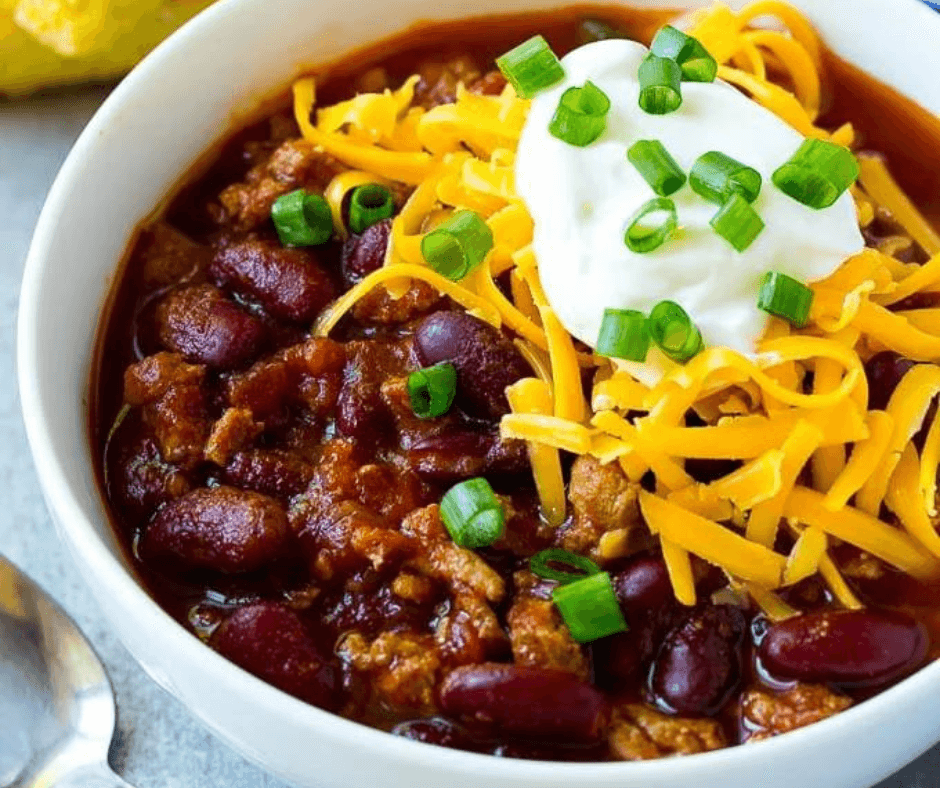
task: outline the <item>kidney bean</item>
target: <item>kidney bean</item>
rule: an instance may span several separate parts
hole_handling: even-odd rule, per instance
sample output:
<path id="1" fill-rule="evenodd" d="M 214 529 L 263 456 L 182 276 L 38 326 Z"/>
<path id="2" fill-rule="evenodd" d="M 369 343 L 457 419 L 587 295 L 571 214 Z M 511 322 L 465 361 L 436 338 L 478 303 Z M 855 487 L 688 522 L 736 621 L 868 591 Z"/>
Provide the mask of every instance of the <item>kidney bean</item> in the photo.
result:
<path id="1" fill-rule="evenodd" d="M 313 253 L 303 249 L 284 248 L 273 242 L 256 239 L 249 239 L 218 250 L 209 268 L 209 274 L 219 286 L 229 287 L 243 295 L 256 300 L 275 318 L 296 322 L 310 322 L 336 295 L 335 288 L 327 273 L 317 263 Z"/>
<path id="2" fill-rule="evenodd" d="M 357 385 L 348 379 L 338 394 L 336 406 L 336 427 L 339 435 L 359 441 L 368 441 L 377 443 L 384 439 L 390 426 L 390 417 L 379 388 L 374 386 Z"/>
<path id="3" fill-rule="evenodd" d="M 895 612 L 868 610 L 843 610 L 807 614 L 773 625 L 760 645 L 759 656 L 764 667 L 776 677 L 812 682 L 829 683 L 851 688 L 872 688 L 886 686 L 918 667 L 927 656 L 928 638 L 924 626 L 908 615 Z"/>
<path id="4" fill-rule="evenodd" d="M 482 748 L 479 742 L 475 741 L 462 727 L 451 721 L 440 717 L 435 717 L 401 723 L 393 728 L 391 733 L 410 740 L 463 750 L 481 752 Z"/>
<path id="5" fill-rule="evenodd" d="M 387 583 L 379 583 L 373 572 L 369 570 L 358 574 L 342 588 L 327 595 L 319 605 L 321 621 L 335 632 L 340 633 L 355 630 L 371 638 L 383 631 L 421 631 L 427 628 L 437 597 L 421 603 L 404 599 L 393 592 Z"/>
<path id="6" fill-rule="evenodd" d="M 284 604 L 268 601 L 260 601 L 240 608 L 218 627 L 209 643 L 216 651 L 246 670 L 284 691 L 314 705 L 330 710 L 336 709 L 339 683 L 336 668 L 329 663 L 320 652 L 300 617 Z"/>
<path id="7" fill-rule="evenodd" d="M 629 627 L 628 631 L 596 642 L 591 646 L 597 682 L 606 688 L 614 689 L 633 682 L 645 669 L 655 655 L 665 635 L 683 615 L 682 609 L 675 600 L 665 563 L 658 556 L 642 555 L 634 558 L 619 572 L 612 576 L 612 583 Z"/>
<path id="8" fill-rule="evenodd" d="M 667 635 L 654 662 L 650 677 L 650 687 L 658 703 L 672 713 L 695 716 L 710 716 L 718 713 L 741 682 L 744 640 L 747 623 L 741 609 L 726 605 L 708 605 L 697 609 Z"/>
<path id="9" fill-rule="evenodd" d="M 916 363 L 892 351 L 884 351 L 872 357 L 864 366 L 869 385 L 869 408 L 875 410 L 882 410 L 886 408 L 892 395 L 902 379 Z M 924 421 L 925 427 L 915 435 L 913 440 L 918 449 L 922 449 L 926 438 L 927 427 L 937 415 L 937 404 L 934 400 L 930 405 Z"/>
<path id="10" fill-rule="evenodd" d="M 507 664 L 485 663 L 458 668 L 446 677 L 440 688 L 440 707 L 448 714 L 493 725 L 500 733 L 590 742 L 603 736 L 608 714 L 608 705 L 602 693 L 566 672 L 534 667 L 523 667 Z"/>
<path id="11" fill-rule="evenodd" d="M 470 415 L 496 420 L 510 411 L 504 392 L 506 387 L 531 373 L 528 365 L 513 345 L 497 330 L 483 321 L 463 312 L 447 311 L 433 314 L 421 322 L 415 334 L 415 347 L 417 356 L 423 367 L 445 362 L 453 363 L 457 371 L 457 404 Z"/>
<path id="12" fill-rule="evenodd" d="M 141 542 L 141 553 L 145 560 L 158 560 L 186 569 L 207 569 L 229 574 L 254 571 L 282 556 L 287 545 L 289 533 L 286 512 L 280 504 L 267 496 L 226 486 L 197 489 L 169 503 L 160 510 L 148 527 Z"/>
<path id="13" fill-rule="evenodd" d="M 279 450 L 249 449 L 236 453 L 223 471 L 223 480 L 235 486 L 251 490 L 280 499 L 286 499 L 305 490 L 313 474 L 313 466 L 291 452 Z"/>
<path id="14" fill-rule="evenodd" d="M 382 395 L 382 384 L 393 377 L 403 375 L 409 350 L 405 343 L 380 340 L 367 340 L 347 343 L 348 360 L 344 373 L 344 379 L 336 404 L 336 427 L 340 435 L 373 445 L 379 442 L 388 432 L 391 425 L 391 415 L 387 404 Z"/>
<path id="15" fill-rule="evenodd" d="M 469 430 L 452 429 L 440 434 L 431 436 L 415 442 L 407 451 L 407 459 L 411 468 L 424 479 L 439 484 L 453 484 L 465 479 L 487 474 L 501 474 L 512 475 L 528 473 L 530 468 L 524 442 L 511 440 L 503 442 L 497 433 L 482 433 Z"/>
<path id="16" fill-rule="evenodd" d="M 612 583 L 618 599 L 626 615 L 636 617 L 661 610 L 674 605 L 674 597 L 666 566 L 661 558 L 649 555 L 643 555 L 632 558 L 625 568 L 613 576 Z"/>
<path id="17" fill-rule="evenodd" d="M 892 351 L 884 351 L 873 356 L 865 365 L 865 371 L 869 386 L 869 407 L 874 410 L 884 410 L 901 380 L 916 363 Z"/>
<path id="18" fill-rule="evenodd" d="M 136 523 L 148 515 L 157 507 L 188 492 L 191 486 L 186 476 L 179 468 L 164 462 L 158 447 L 152 438 L 143 435 L 127 440 L 119 429 L 110 445 L 108 458 L 109 466 L 108 482 L 110 495 L 128 521 Z"/>
<path id="19" fill-rule="evenodd" d="M 351 287 L 359 282 L 369 274 L 379 269 L 383 265 L 391 231 L 391 220 L 387 219 L 370 226 L 361 235 L 352 235 L 344 242 L 341 257 L 341 269 L 343 280 L 347 287 Z"/>
<path id="20" fill-rule="evenodd" d="M 207 283 L 173 291 L 156 308 L 156 318 L 160 340 L 164 346 L 183 355 L 187 361 L 206 365 L 218 369 L 231 369 L 241 366 L 255 357 L 265 342 L 265 328 L 263 323 L 226 298 L 218 288 Z"/>

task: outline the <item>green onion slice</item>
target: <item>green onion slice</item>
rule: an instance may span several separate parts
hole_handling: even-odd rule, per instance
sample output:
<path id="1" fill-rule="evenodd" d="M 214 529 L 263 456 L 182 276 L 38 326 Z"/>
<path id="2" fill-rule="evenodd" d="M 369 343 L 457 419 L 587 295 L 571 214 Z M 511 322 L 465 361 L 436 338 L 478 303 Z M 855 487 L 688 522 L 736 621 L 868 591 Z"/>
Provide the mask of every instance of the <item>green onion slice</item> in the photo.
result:
<path id="1" fill-rule="evenodd" d="M 438 273 L 454 281 L 461 280 L 483 261 L 493 245 L 492 231 L 483 219 L 472 210 L 463 210 L 457 212 L 436 228 L 423 237 L 421 243 L 421 252 L 428 265 Z"/>
<path id="2" fill-rule="evenodd" d="M 562 549 L 552 548 L 541 551 L 530 559 L 530 570 L 539 577 L 560 582 L 562 584 L 567 584 L 601 572 L 600 568 L 591 560 L 581 555 Z M 561 564 L 579 571 L 574 572 L 555 569 L 549 564 Z"/>
<path id="3" fill-rule="evenodd" d="M 655 193 L 662 197 L 667 197 L 675 193 L 685 185 L 687 179 L 686 175 L 661 142 L 657 140 L 639 140 L 627 152 L 628 159 L 651 187 Z"/>
<path id="4" fill-rule="evenodd" d="M 469 549 L 475 549 L 490 546 L 502 536 L 505 528 L 505 517 L 503 509 L 486 478 L 479 477 L 459 483 L 446 492 L 440 503 L 440 515 L 443 523 L 457 545 Z"/>
<path id="5" fill-rule="evenodd" d="M 322 196 L 315 194 L 307 194 L 303 188 L 277 198 L 271 209 L 271 216 L 281 244 L 285 246 L 314 246 L 321 245 L 329 241 L 333 234 L 333 222 L 330 207 Z"/>
<path id="6" fill-rule="evenodd" d="M 717 76 L 718 66 L 716 61 L 699 40 L 671 26 L 666 26 L 658 33 L 651 46 L 652 54 L 673 60 L 681 67 L 684 80 L 694 82 L 713 82 Z"/>
<path id="7" fill-rule="evenodd" d="M 734 194 L 722 207 L 710 222 L 715 232 L 725 239 L 739 252 L 743 252 L 752 244 L 765 228 L 765 224 L 759 215 L 749 203 L 739 194 Z"/>
<path id="8" fill-rule="evenodd" d="M 677 303 L 670 301 L 662 301 L 652 308 L 649 319 L 649 330 L 652 339 L 665 355 L 678 363 L 685 363 L 699 353 L 705 346 L 700 332 L 684 309 Z"/>
<path id="9" fill-rule="evenodd" d="M 349 229 L 356 234 L 360 234 L 373 225 L 392 216 L 394 212 L 394 202 L 390 191 L 385 187 L 379 184 L 365 184 L 354 189 L 350 197 L 349 210 Z"/>
<path id="10" fill-rule="evenodd" d="M 632 251 L 638 253 L 648 253 L 657 249 L 664 244 L 666 240 L 674 234 L 678 228 L 678 217 L 675 204 L 671 199 L 661 197 L 650 200 L 646 203 L 631 217 L 624 238 L 626 246 Z"/>
<path id="11" fill-rule="evenodd" d="M 777 188 L 801 204 L 819 210 L 832 206 L 857 179 L 860 171 L 857 159 L 847 148 L 827 141 L 812 139 L 804 142 L 793 157 L 775 172 L 772 179 Z"/>
<path id="12" fill-rule="evenodd" d="M 557 138 L 569 144 L 579 147 L 584 147 L 592 143 L 602 134 L 606 127 L 606 117 L 611 105 L 608 96 L 592 82 L 588 81 L 581 87 L 573 87 L 566 90 L 562 95 L 553 117 L 549 124 L 549 132 Z"/>
<path id="13" fill-rule="evenodd" d="M 543 36 L 536 35 L 503 55 L 496 59 L 496 65 L 513 86 L 518 96 L 528 99 L 533 97 L 536 93 L 561 81 L 565 75 L 562 65 Z"/>
<path id="14" fill-rule="evenodd" d="M 552 595 L 555 604 L 575 640 L 580 643 L 588 643 L 628 629 L 611 581 L 610 575 L 605 572 L 599 572 L 572 583 L 554 588 Z"/>
<path id="15" fill-rule="evenodd" d="M 682 76 L 682 68 L 673 60 L 650 53 L 641 65 L 638 73 L 640 86 L 639 105 L 647 114 L 662 115 L 676 111 L 682 104 L 681 84 Z"/>
<path id="16" fill-rule="evenodd" d="M 603 356 L 641 362 L 646 359 L 651 341 L 646 315 L 636 310 L 612 309 L 605 309 L 596 347 L 596 352 Z"/>
<path id="17" fill-rule="evenodd" d="M 738 193 L 750 203 L 757 199 L 762 187 L 762 177 L 758 171 L 720 152 L 714 151 L 704 154 L 697 160 L 690 173 L 690 185 L 695 192 L 710 202 L 723 206 L 733 194 Z"/>
<path id="18" fill-rule="evenodd" d="M 410 374 L 407 381 L 407 388 L 413 412 L 420 418 L 435 418 L 443 415 L 449 411 L 455 397 L 457 376 L 455 366 L 446 362 L 427 368 L 418 370 Z"/>
<path id="19" fill-rule="evenodd" d="M 803 328 L 808 323 L 811 308 L 814 298 L 814 292 L 804 284 L 782 273 L 771 271 L 766 274 L 762 281 L 758 301 L 759 308 L 773 315 L 786 320 L 798 328 Z"/>

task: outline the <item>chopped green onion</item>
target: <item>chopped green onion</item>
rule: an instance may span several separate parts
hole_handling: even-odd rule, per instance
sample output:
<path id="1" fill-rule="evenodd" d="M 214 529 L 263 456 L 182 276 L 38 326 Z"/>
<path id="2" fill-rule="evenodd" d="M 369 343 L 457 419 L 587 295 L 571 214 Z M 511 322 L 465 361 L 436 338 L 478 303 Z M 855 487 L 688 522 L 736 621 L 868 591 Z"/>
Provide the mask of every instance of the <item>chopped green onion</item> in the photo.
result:
<path id="1" fill-rule="evenodd" d="M 639 105 L 647 114 L 664 115 L 675 111 L 682 105 L 681 82 L 683 69 L 673 60 L 650 53 L 641 65 L 638 73 L 640 86 Z"/>
<path id="2" fill-rule="evenodd" d="M 587 80 L 583 87 L 571 87 L 563 93 L 549 126 L 550 133 L 557 138 L 569 144 L 580 147 L 584 147 L 592 143 L 602 134 L 606 127 L 606 116 L 610 108 L 610 101 L 606 94 L 591 82 Z"/>
<path id="3" fill-rule="evenodd" d="M 407 381 L 407 388 L 413 412 L 420 418 L 436 418 L 448 412 L 455 398 L 457 377 L 455 367 L 449 363 L 442 363 L 435 366 L 418 370 L 410 374 Z"/>
<path id="4" fill-rule="evenodd" d="M 666 240 L 674 234 L 678 227 L 678 218 L 675 203 L 670 199 L 661 197 L 652 199 L 643 205 L 631 218 L 625 234 L 625 244 L 632 251 L 638 253 L 647 253 L 655 250 L 664 244 Z"/>
<path id="5" fill-rule="evenodd" d="M 421 252 L 426 262 L 438 273 L 454 281 L 461 280 L 483 261 L 493 245 L 492 231 L 483 219 L 472 210 L 463 210 L 457 212 L 436 228 L 421 239 Z"/>
<path id="6" fill-rule="evenodd" d="M 572 583 L 554 588 L 552 595 L 553 600 L 574 639 L 580 643 L 588 643 L 628 629 L 611 581 L 610 575 L 605 572 L 600 572 Z"/>
<path id="7" fill-rule="evenodd" d="M 333 222 L 330 207 L 322 196 L 315 194 L 307 194 L 302 188 L 276 199 L 271 209 L 271 216 L 281 244 L 285 246 L 314 246 L 321 245 L 329 241 L 333 234 Z"/>
<path id="8" fill-rule="evenodd" d="M 614 39 L 625 39 L 630 38 L 624 31 L 613 25 L 601 19 L 591 18 L 585 18 L 578 25 L 578 37 L 581 44 L 591 43 L 596 41 Z"/>
<path id="9" fill-rule="evenodd" d="M 560 582 L 562 584 L 567 584 L 601 572 L 600 568 L 591 560 L 581 555 L 562 549 L 552 548 L 541 551 L 530 559 L 530 570 L 539 577 Z M 570 572 L 553 569 L 549 564 L 562 564 L 580 570 L 576 572 Z"/>
<path id="10" fill-rule="evenodd" d="M 503 55 L 496 59 L 496 65 L 514 88 L 518 96 L 528 99 L 533 97 L 536 93 L 557 83 L 564 78 L 565 72 L 560 62 L 543 36 L 536 35 Z"/>
<path id="11" fill-rule="evenodd" d="M 699 353 L 705 346 L 700 332 L 684 309 L 677 303 L 670 301 L 662 301 L 652 308 L 649 319 L 649 329 L 652 339 L 664 354 L 678 363 L 685 363 Z"/>
<path id="12" fill-rule="evenodd" d="M 349 207 L 349 229 L 356 234 L 360 234 L 373 225 L 392 216 L 394 212 L 394 202 L 390 191 L 384 186 L 377 184 L 367 184 L 355 188 L 351 195 Z"/>
<path id="13" fill-rule="evenodd" d="M 462 482 L 453 487 L 443 496 L 440 506 L 440 516 L 444 525 L 457 545 L 469 549 L 475 549 L 492 545 L 502 536 L 505 526 L 505 516 L 502 506 L 486 479 L 479 477 Z"/>
<path id="14" fill-rule="evenodd" d="M 780 190 L 801 204 L 818 210 L 831 207 L 857 179 L 860 171 L 857 159 L 847 148 L 827 141 L 812 139 L 804 142 L 793 157 L 773 174 L 773 182 Z"/>
<path id="15" fill-rule="evenodd" d="M 645 314 L 635 310 L 605 309 L 604 315 L 596 347 L 596 352 L 603 356 L 641 362 L 646 360 L 651 340 Z"/>
<path id="16" fill-rule="evenodd" d="M 726 240 L 739 252 L 745 251 L 764 230 L 765 224 L 759 215 L 749 203 L 739 194 L 734 194 L 722 207 L 710 222 L 715 232 Z"/>
<path id="17" fill-rule="evenodd" d="M 686 175 L 661 142 L 657 140 L 640 140 L 629 149 L 627 155 L 628 159 L 644 178 L 656 194 L 662 197 L 667 197 L 673 194 L 684 186 L 687 179 Z"/>
<path id="18" fill-rule="evenodd" d="M 697 160 L 690 173 L 690 185 L 695 192 L 710 202 L 723 206 L 733 194 L 738 193 L 750 203 L 758 198 L 762 185 L 762 177 L 758 171 L 720 152 L 714 151 L 704 154 Z"/>
<path id="19" fill-rule="evenodd" d="M 681 68 L 684 80 L 694 82 L 713 82 L 717 76 L 718 66 L 716 61 L 699 40 L 671 26 L 666 26 L 658 33 L 651 46 L 652 54 L 676 61 Z"/>
<path id="20" fill-rule="evenodd" d="M 808 323 L 811 308 L 814 298 L 814 292 L 804 284 L 782 273 L 771 271 L 766 274 L 762 281 L 758 301 L 758 307 L 772 315 L 785 319 L 798 328 L 803 328 Z"/>

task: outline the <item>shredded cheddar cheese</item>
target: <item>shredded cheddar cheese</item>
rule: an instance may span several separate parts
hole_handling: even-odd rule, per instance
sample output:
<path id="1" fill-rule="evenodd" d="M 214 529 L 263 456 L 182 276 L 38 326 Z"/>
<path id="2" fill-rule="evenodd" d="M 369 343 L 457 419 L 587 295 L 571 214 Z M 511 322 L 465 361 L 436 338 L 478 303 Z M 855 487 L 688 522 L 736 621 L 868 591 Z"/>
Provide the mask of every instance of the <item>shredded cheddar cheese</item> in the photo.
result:
<path id="1" fill-rule="evenodd" d="M 777 594 L 755 583 L 746 582 L 734 583 L 750 596 L 771 622 L 777 623 L 799 615 L 799 611 L 789 605 Z"/>
<path id="2" fill-rule="evenodd" d="M 784 573 L 784 585 L 791 585 L 799 582 L 817 573 L 821 559 L 825 555 L 827 547 L 827 536 L 819 527 L 810 527 L 802 532 L 794 545 L 788 558 Z"/>
<path id="3" fill-rule="evenodd" d="M 547 521 L 557 527 L 564 522 L 566 515 L 566 496 L 559 449 L 531 439 L 528 443 L 528 450 L 536 487 L 543 505 L 543 511 Z M 547 416 L 551 414 L 553 405 L 551 389 L 548 383 L 542 380 L 526 378 L 509 387 L 506 392 L 511 408 L 515 413 Z"/>
<path id="4" fill-rule="evenodd" d="M 651 531 L 709 562 L 722 567 L 736 577 L 753 581 L 769 589 L 780 587 L 786 562 L 784 557 L 761 545 L 746 539 L 730 529 L 701 517 L 650 493 L 640 492 L 640 503 L 643 514 Z"/>
<path id="5" fill-rule="evenodd" d="M 800 472 L 814 452 L 819 448 L 823 439 L 823 429 L 805 420 L 799 420 L 782 445 L 784 462 L 781 468 L 781 482 L 779 491 L 771 498 L 758 504 L 751 510 L 746 527 L 746 534 L 749 539 L 768 547 L 773 547 L 786 501 L 795 484 Z"/>
<path id="6" fill-rule="evenodd" d="M 936 561 L 921 547 L 905 534 L 872 516 L 851 507 L 845 507 L 837 513 L 830 512 L 823 504 L 823 497 L 820 493 L 798 485 L 789 496 L 784 508 L 784 516 L 810 526 L 816 526 L 830 535 L 854 545 L 915 577 L 927 578 L 936 573 Z"/>
<path id="7" fill-rule="evenodd" d="M 912 443 L 940 386 L 940 309 L 891 309 L 912 294 L 940 291 L 940 235 L 905 195 L 879 157 L 861 155 L 861 179 L 852 189 L 862 228 L 887 212 L 904 231 L 846 260 L 829 278 L 811 284 L 815 297 L 808 327 L 799 330 L 773 318 L 753 360 L 723 347 L 708 348 L 682 367 L 653 350 L 645 363 L 601 359 L 580 350 L 546 299 L 532 245 L 533 221 L 515 190 L 513 160 L 530 104 L 507 86 L 499 96 L 476 95 L 460 84 L 454 102 L 428 110 L 412 105 L 416 76 L 396 90 L 361 95 L 333 106 L 317 107 L 315 80 L 305 77 L 294 84 L 294 111 L 304 140 L 350 167 L 325 189 L 337 233 L 343 237 L 342 200 L 351 188 L 370 181 L 414 187 L 394 221 L 384 265 L 338 299 L 319 319 L 314 332 L 326 337 L 362 297 L 379 287 L 398 299 L 418 280 L 438 290 L 469 313 L 508 333 L 534 373 L 506 390 L 512 413 L 501 419 L 500 436 L 526 442 L 544 519 L 555 528 L 565 523 L 567 508 L 561 452 L 593 456 L 603 465 L 618 465 L 633 485 L 651 473 L 655 484 L 638 493 L 645 525 L 658 537 L 676 598 L 687 606 L 697 602 L 691 559 L 693 554 L 724 569 L 736 591 L 747 594 L 774 622 L 799 614 L 773 591 L 819 573 L 840 605 L 861 607 L 829 551 L 830 543 L 847 542 L 918 578 L 940 573 L 940 539 L 936 531 L 940 420 L 931 423 L 921 452 Z M 719 61 L 719 74 L 805 135 L 852 147 L 857 139 L 851 124 L 829 132 L 817 125 L 823 94 L 821 46 L 812 26 L 797 10 L 779 0 L 759 0 L 736 12 L 719 3 L 693 15 L 689 29 Z M 480 266 L 457 283 L 428 268 L 421 251 L 422 238 L 454 211 L 477 211 L 493 232 L 494 246 Z M 905 375 L 885 411 L 871 410 L 863 363 L 884 348 L 919 363 Z M 738 460 L 741 467 L 709 484 L 696 483 L 685 464 L 700 460 Z M 622 556 L 630 532 L 622 528 L 602 535 L 600 555 Z M 782 525 L 797 538 L 788 556 L 774 549 Z M 897 258 L 916 245 L 932 258 L 921 267 Z M 883 502 L 899 518 L 900 528 L 877 518 Z M 583 375 L 594 374 L 589 398 L 584 397 Z M 755 24 L 768 16 L 777 22 L 770 29 Z M 495 280 L 508 276 L 509 295 Z"/>
<path id="8" fill-rule="evenodd" d="M 931 521 L 919 495 L 918 460 L 913 445 L 909 444 L 903 452 L 888 489 L 886 500 L 887 505 L 898 517 L 906 531 L 925 548 L 940 559 L 940 539 Z"/>
<path id="9" fill-rule="evenodd" d="M 697 603 L 697 595 L 689 552 L 661 534 L 660 541 L 663 557 L 676 598 L 681 604 L 691 607 Z"/>

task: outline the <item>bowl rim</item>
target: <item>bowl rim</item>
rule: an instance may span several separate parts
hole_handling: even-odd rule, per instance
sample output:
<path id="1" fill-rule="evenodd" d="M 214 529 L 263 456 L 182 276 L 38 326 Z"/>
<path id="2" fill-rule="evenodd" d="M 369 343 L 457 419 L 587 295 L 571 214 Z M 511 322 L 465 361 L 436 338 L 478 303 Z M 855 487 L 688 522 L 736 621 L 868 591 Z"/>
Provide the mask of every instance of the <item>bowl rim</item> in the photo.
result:
<path id="1" fill-rule="evenodd" d="M 860 730 L 885 718 L 897 699 L 932 692 L 940 683 L 940 660 L 933 662 L 887 690 L 830 718 L 764 741 L 678 758 L 662 758 L 652 761 L 580 763 L 510 759 L 446 748 L 405 739 L 307 704 L 254 676 L 205 645 L 162 609 L 127 566 L 117 559 L 93 526 L 73 488 L 45 416 L 37 362 L 43 355 L 38 325 L 43 279 L 51 251 L 52 231 L 69 207 L 73 182 L 112 119 L 170 55 L 198 41 L 207 30 L 255 0 L 220 0 L 184 25 L 146 57 L 110 94 L 76 141 L 54 181 L 37 222 L 25 264 L 17 315 L 16 364 L 21 409 L 36 472 L 47 504 L 75 556 L 87 564 L 81 571 L 100 575 L 107 587 L 129 598 L 142 615 L 137 625 L 180 652 L 184 661 L 199 661 L 227 677 L 228 683 L 239 683 L 253 699 L 277 716 L 289 716 L 312 730 L 329 731 L 331 738 L 346 740 L 384 757 L 443 774 L 450 770 L 469 771 L 483 778 L 535 778 L 562 773 L 573 780 L 586 781 L 613 773 L 636 780 L 653 780 L 664 775 L 700 776 L 705 770 L 726 772 L 742 762 L 761 755 L 767 761 L 799 754 L 806 739 L 838 740 L 845 729 Z M 918 0 L 909 0 L 905 11 L 926 25 L 938 25 L 938 15 Z M 187 705 L 187 711 L 228 742 L 226 732 Z M 144 668 L 159 685 L 166 686 L 166 680 Z"/>

